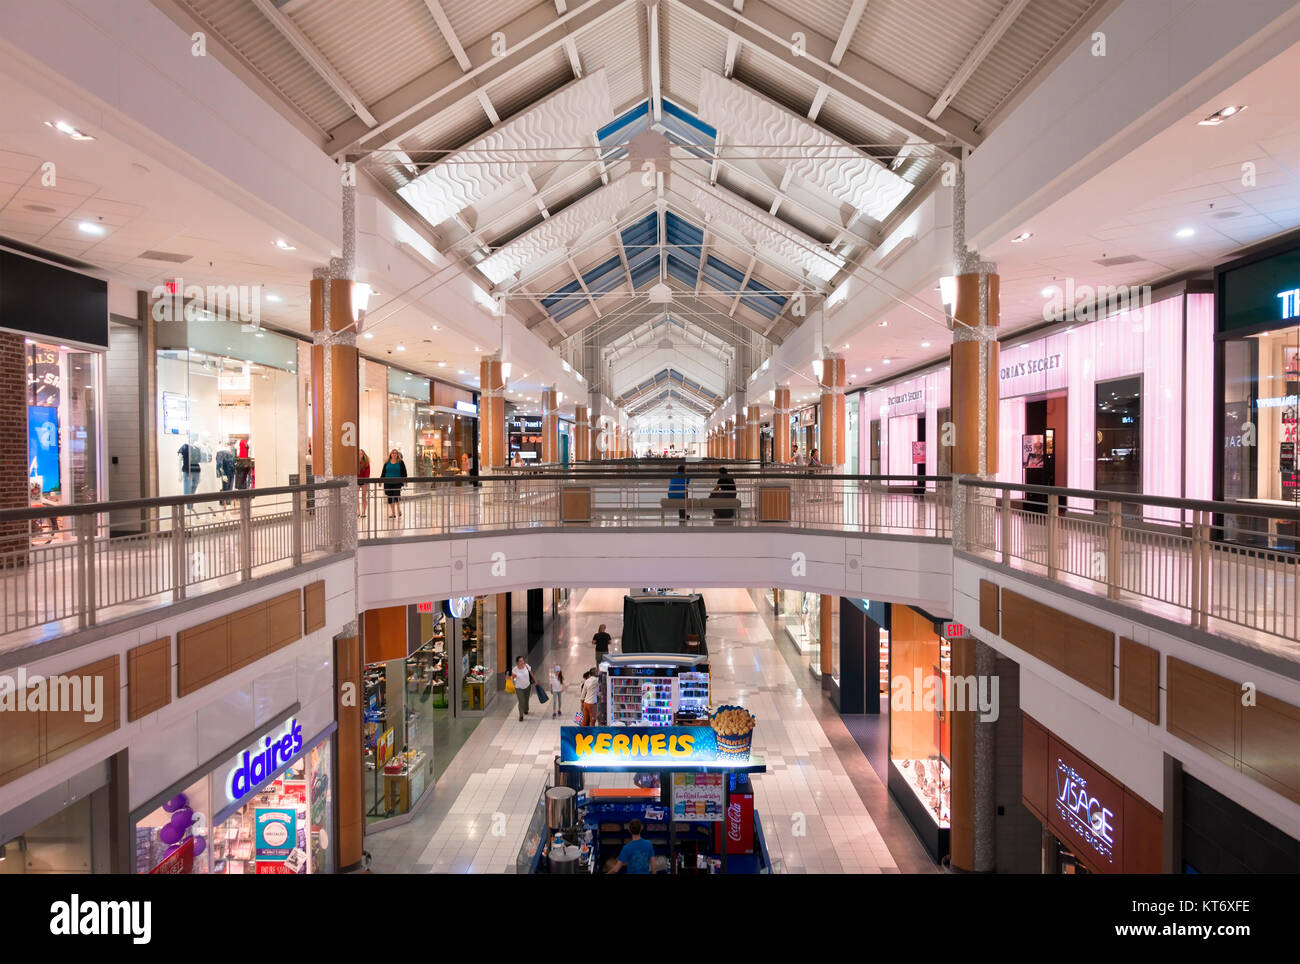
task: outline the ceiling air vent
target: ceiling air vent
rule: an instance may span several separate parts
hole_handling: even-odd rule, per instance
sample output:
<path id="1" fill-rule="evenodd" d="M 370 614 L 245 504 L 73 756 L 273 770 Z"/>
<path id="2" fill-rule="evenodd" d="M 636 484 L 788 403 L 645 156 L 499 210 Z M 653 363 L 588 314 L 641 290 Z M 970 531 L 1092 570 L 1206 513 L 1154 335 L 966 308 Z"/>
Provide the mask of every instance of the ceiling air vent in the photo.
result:
<path id="1" fill-rule="evenodd" d="M 150 250 L 146 250 L 138 257 L 141 259 L 181 264 L 191 260 L 192 256 L 188 255 Z"/>
<path id="2" fill-rule="evenodd" d="M 1144 261 L 1146 259 L 1133 255 L 1126 255 L 1094 260 L 1096 264 L 1103 267 L 1112 267 L 1132 264 Z"/>

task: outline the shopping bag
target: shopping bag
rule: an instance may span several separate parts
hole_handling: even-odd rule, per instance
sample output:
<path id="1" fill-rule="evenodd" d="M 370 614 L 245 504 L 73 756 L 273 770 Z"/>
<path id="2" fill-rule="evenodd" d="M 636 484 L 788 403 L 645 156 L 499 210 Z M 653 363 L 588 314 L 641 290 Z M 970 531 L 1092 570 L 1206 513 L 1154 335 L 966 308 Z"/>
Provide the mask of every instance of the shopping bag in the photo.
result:
<path id="1" fill-rule="evenodd" d="M 508 675 L 505 684 L 505 692 L 511 694 L 516 693 L 516 688 L 513 676 Z"/>
<path id="2" fill-rule="evenodd" d="M 575 715 L 575 725 L 582 725 L 583 721 L 583 715 L 580 709 Z"/>
<path id="3" fill-rule="evenodd" d="M 542 685 L 538 682 L 535 686 L 535 690 L 537 698 L 539 704 L 543 704 L 549 701 L 549 697 Z"/>

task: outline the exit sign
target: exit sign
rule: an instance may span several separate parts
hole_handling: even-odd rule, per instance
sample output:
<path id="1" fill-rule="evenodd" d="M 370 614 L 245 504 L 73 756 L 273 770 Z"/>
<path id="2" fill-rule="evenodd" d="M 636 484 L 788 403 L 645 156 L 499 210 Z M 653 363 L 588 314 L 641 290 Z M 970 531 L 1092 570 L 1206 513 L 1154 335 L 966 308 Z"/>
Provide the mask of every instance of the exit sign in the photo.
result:
<path id="1" fill-rule="evenodd" d="M 960 623 L 949 621 L 945 621 L 942 625 L 942 634 L 944 638 L 960 638 L 966 636 L 966 629 L 964 625 Z"/>
<path id="2" fill-rule="evenodd" d="M 431 614 L 434 610 L 434 603 L 431 601 L 427 602 L 420 602 L 416 604 L 417 613 L 424 614 Z"/>

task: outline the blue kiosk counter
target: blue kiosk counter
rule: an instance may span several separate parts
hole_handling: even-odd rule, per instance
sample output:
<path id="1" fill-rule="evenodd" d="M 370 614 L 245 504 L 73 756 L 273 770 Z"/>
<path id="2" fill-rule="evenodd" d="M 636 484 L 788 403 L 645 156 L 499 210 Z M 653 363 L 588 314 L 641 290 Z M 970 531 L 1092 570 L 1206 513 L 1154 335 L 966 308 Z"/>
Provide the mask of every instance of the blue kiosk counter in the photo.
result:
<path id="1" fill-rule="evenodd" d="M 561 727 L 561 750 L 556 762 L 557 783 L 565 784 L 545 791 L 521 852 L 520 870 L 532 873 L 607 873 L 631 836 L 629 825 L 634 819 L 643 825 L 641 836 L 655 848 L 650 871 L 689 874 L 722 873 L 769 873 L 770 865 L 759 814 L 755 809 L 751 775 L 767 770 L 762 759 L 749 753 L 749 732 L 737 737 L 707 725 L 675 727 Z M 634 786 L 585 786 L 587 773 L 632 773 Z"/>

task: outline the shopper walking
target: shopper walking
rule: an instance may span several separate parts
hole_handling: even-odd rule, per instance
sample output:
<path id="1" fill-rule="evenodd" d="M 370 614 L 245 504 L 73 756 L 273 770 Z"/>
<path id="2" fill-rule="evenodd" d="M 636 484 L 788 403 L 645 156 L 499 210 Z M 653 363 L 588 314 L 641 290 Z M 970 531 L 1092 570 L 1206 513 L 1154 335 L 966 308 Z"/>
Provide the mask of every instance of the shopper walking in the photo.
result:
<path id="1" fill-rule="evenodd" d="M 597 694 L 599 686 L 599 674 L 593 670 L 588 670 L 584 675 L 580 690 L 581 698 L 582 726 L 593 727 L 597 725 L 597 714 L 596 710 Z"/>
<path id="2" fill-rule="evenodd" d="M 520 722 L 529 714 L 529 701 L 531 688 L 536 682 L 530 665 L 526 662 L 524 657 L 520 655 L 517 659 L 514 667 L 511 671 L 518 703 Z"/>
<path id="3" fill-rule="evenodd" d="M 358 467 L 359 493 L 359 517 L 364 518 L 368 516 L 369 494 L 370 487 L 364 480 L 370 479 L 371 471 L 370 460 L 364 450 L 359 450 Z"/>
<path id="4" fill-rule="evenodd" d="M 388 460 L 381 471 L 381 477 L 389 481 L 385 481 L 384 486 L 388 507 L 388 518 L 400 518 L 402 514 L 400 505 L 401 491 L 405 484 L 404 480 L 409 476 L 400 452 L 396 449 L 392 449 L 389 454 Z"/>
<path id="5" fill-rule="evenodd" d="M 560 664 L 555 664 L 550 671 L 549 688 L 554 702 L 552 718 L 559 716 L 562 709 L 562 693 L 564 685 L 563 673 Z"/>
<path id="6" fill-rule="evenodd" d="M 606 624 L 600 624 L 597 631 L 592 640 L 595 651 L 596 661 L 598 666 L 603 657 L 607 655 L 611 642 L 611 636 L 606 631 Z"/>

